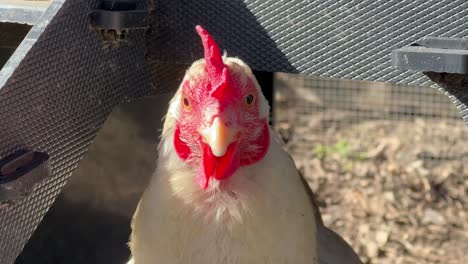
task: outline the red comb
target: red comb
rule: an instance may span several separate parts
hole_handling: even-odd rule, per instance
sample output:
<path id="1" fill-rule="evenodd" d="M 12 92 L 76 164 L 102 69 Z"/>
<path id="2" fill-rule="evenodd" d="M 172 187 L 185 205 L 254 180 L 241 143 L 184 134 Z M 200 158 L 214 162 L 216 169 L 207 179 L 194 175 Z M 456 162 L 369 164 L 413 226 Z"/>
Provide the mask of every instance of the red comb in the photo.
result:
<path id="1" fill-rule="evenodd" d="M 220 98 L 224 92 L 223 88 L 228 86 L 228 67 L 224 63 L 218 46 L 214 40 L 208 32 L 204 28 L 199 25 L 198 24 L 195 28 L 199 35 L 202 41 L 204 48 L 204 55 L 206 63 L 206 68 L 211 84 L 211 94 L 217 98 Z"/>

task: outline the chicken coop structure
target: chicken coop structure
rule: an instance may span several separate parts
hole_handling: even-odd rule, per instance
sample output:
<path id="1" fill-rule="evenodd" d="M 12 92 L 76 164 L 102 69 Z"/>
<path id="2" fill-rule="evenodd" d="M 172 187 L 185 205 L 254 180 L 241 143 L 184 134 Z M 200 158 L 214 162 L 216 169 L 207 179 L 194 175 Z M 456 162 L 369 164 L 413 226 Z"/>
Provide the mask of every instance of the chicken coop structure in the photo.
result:
<path id="1" fill-rule="evenodd" d="M 386 1 L 348 0 L 308 1 L 304 0 L 272 1 L 243 0 L 221 1 L 119 0 L 36 0 L 0 0 L 0 185 L 0 263 L 108 263 L 110 256 L 121 263 L 128 255 L 125 246 L 129 232 L 129 222 L 139 196 L 151 172 L 153 161 L 147 158 L 156 155 L 157 131 L 171 94 L 177 88 L 187 66 L 203 55 L 194 29 L 197 24 L 203 25 L 230 55 L 240 57 L 253 68 L 273 106 L 273 125 L 285 141 L 298 166 L 309 179 L 323 205 L 327 223 L 344 232 L 346 217 L 364 221 L 363 215 L 349 214 L 337 219 L 337 202 L 326 196 L 333 188 L 346 190 L 342 199 L 356 201 L 367 195 L 348 188 L 363 182 L 355 180 L 368 177 L 365 184 L 375 186 L 375 199 L 397 200 L 409 195 L 422 218 L 456 227 L 458 231 L 449 235 L 466 241 L 467 216 L 457 214 L 468 208 L 466 177 L 468 170 L 462 163 L 468 151 L 463 143 L 467 138 L 464 122 L 468 122 L 468 2 L 464 0 L 416 1 L 390 0 Z M 359 249 L 367 261 L 380 254 L 392 255 L 379 244 L 389 243 L 389 231 L 377 230 L 378 238 L 363 238 L 357 230 L 344 237 L 359 247 L 359 239 L 377 243 L 377 249 L 364 247 Z M 430 200 L 433 192 L 441 194 L 433 196 L 450 202 L 458 211 L 437 212 L 444 204 L 422 209 L 416 203 Z M 394 218 L 388 215 L 377 214 L 364 229 L 373 229 Z M 419 182 L 412 184 L 393 182 L 396 174 L 401 178 L 417 175 Z M 428 263 L 436 263 L 446 252 L 426 254 Z M 406 251 L 417 252 L 417 245 L 406 242 L 401 245 Z M 462 264 L 466 248 L 461 247 L 457 259 Z M 445 213 L 459 220 L 452 222 L 443 217 Z M 383 200 L 376 205 L 391 211 Z M 406 215 L 403 221 L 420 221 Z M 403 192 L 389 192 L 390 185 Z M 451 185 L 456 187 L 455 194 L 448 189 Z M 449 187 L 442 184 L 455 180 Z M 132 164 L 124 168 L 119 164 Z"/>

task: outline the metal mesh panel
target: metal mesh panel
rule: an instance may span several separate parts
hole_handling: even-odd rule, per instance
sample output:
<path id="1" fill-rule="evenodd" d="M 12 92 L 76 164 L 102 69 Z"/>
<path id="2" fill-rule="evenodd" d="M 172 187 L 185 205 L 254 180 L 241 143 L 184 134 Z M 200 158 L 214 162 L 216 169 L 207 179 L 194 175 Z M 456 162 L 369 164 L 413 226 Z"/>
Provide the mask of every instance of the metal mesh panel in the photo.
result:
<path id="1" fill-rule="evenodd" d="M 216 1 L 187 1 L 155 0 L 154 32 L 150 41 L 159 44 L 150 49 L 150 58 L 155 60 L 174 61 L 189 63 L 202 55 L 200 45 L 192 45 L 199 42 L 193 27 L 197 24 L 203 24 L 229 54 L 238 56 L 247 61 L 254 69 L 268 71 L 297 72 L 339 78 L 388 81 L 409 84 L 431 85 L 428 79 L 419 73 L 395 70 L 391 69 L 391 50 L 412 44 L 425 36 L 468 37 L 468 2 L 463 0 L 445 1 L 410 1 L 390 0 L 366 1 L 356 0 L 314 1 L 293 0 L 275 1 L 252 0 Z M 171 46 L 166 50 L 158 47 Z"/>
<path id="2" fill-rule="evenodd" d="M 465 231 L 468 223 L 465 213 L 468 209 L 467 188 L 468 174 L 468 148 L 465 143 L 468 139 L 468 131 L 451 100 L 438 90 L 425 87 L 398 85 L 375 82 L 344 80 L 310 76 L 278 74 L 275 80 L 275 128 L 287 142 L 286 148 L 292 155 L 297 165 L 304 174 L 318 198 L 325 223 L 346 238 L 364 260 L 374 263 L 465 263 L 468 238 Z"/>
<path id="3" fill-rule="evenodd" d="M 157 89 L 150 87 L 144 61 L 145 48 L 143 31 L 132 32 L 128 44 L 112 48 L 104 48 L 96 33 L 90 29 L 87 16 L 88 11 L 95 6 L 94 1 L 54 2 L 42 21 L 34 27 L 19 49 L 20 54 L 15 54 L 5 67 L 1 77 L 12 74 L 0 90 L 0 122 L 2 126 L 0 133 L 0 153 L 2 157 L 19 149 L 31 149 L 48 153 L 51 158 L 52 177 L 39 185 L 31 196 L 17 202 L 10 208 L 0 210 L 0 263 L 12 263 L 21 250 L 34 229 L 57 195 L 107 116 L 117 103 L 144 95 L 156 93 Z M 31 39 L 40 35 L 37 41 Z"/>
<path id="4" fill-rule="evenodd" d="M 277 77 L 277 84 L 288 100 L 297 104 L 301 114 L 323 113 L 327 110 L 332 109 L 348 113 L 349 118 L 342 118 L 343 125 L 352 125 L 357 122 L 377 119 L 396 120 L 405 120 L 410 121 L 416 118 L 425 118 L 451 120 L 458 122 L 462 120 L 451 100 L 441 92 L 436 89 L 424 87 L 392 84 L 377 82 L 358 81 L 326 78 L 322 77 L 280 74 Z M 284 93 L 282 84 L 288 86 L 288 93 Z M 340 118 L 336 117 L 336 124 Z"/>

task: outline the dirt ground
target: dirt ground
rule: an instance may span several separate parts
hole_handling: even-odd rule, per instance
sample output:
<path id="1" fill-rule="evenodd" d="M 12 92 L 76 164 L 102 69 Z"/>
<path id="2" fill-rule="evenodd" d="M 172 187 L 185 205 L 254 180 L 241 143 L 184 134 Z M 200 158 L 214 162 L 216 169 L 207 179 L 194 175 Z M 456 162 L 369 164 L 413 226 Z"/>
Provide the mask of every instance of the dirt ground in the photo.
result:
<path id="1" fill-rule="evenodd" d="M 468 263 L 468 147 L 466 143 L 468 132 L 462 120 L 412 118 L 407 120 L 359 119 L 354 112 L 326 108 L 311 114 L 304 111 L 306 102 L 301 102 L 303 95 L 292 100 L 287 84 L 277 94 L 275 117 L 277 130 L 287 143 L 286 148 L 292 155 L 298 167 L 304 174 L 317 197 L 325 224 L 339 233 L 355 248 L 365 263 L 446 263 Z"/>

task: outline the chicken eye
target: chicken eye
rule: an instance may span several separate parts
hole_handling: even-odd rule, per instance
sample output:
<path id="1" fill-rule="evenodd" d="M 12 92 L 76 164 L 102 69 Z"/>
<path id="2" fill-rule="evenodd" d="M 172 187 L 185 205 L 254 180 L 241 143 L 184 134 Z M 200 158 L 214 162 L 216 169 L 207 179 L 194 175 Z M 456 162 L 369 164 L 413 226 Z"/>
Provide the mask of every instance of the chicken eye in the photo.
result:
<path id="1" fill-rule="evenodd" d="M 254 95 L 252 94 L 250 94 L 246 96 L 245 101 L 247 105 L 252 105 L 255 99 Z"/>
<path id="2" fill-rule="evenodd" d="M 185 110 L 190 111 L 191 109 L 191 107 L 189 99 L 186 97 L 184 97 L 183 100 L 183 102 Z"/>

